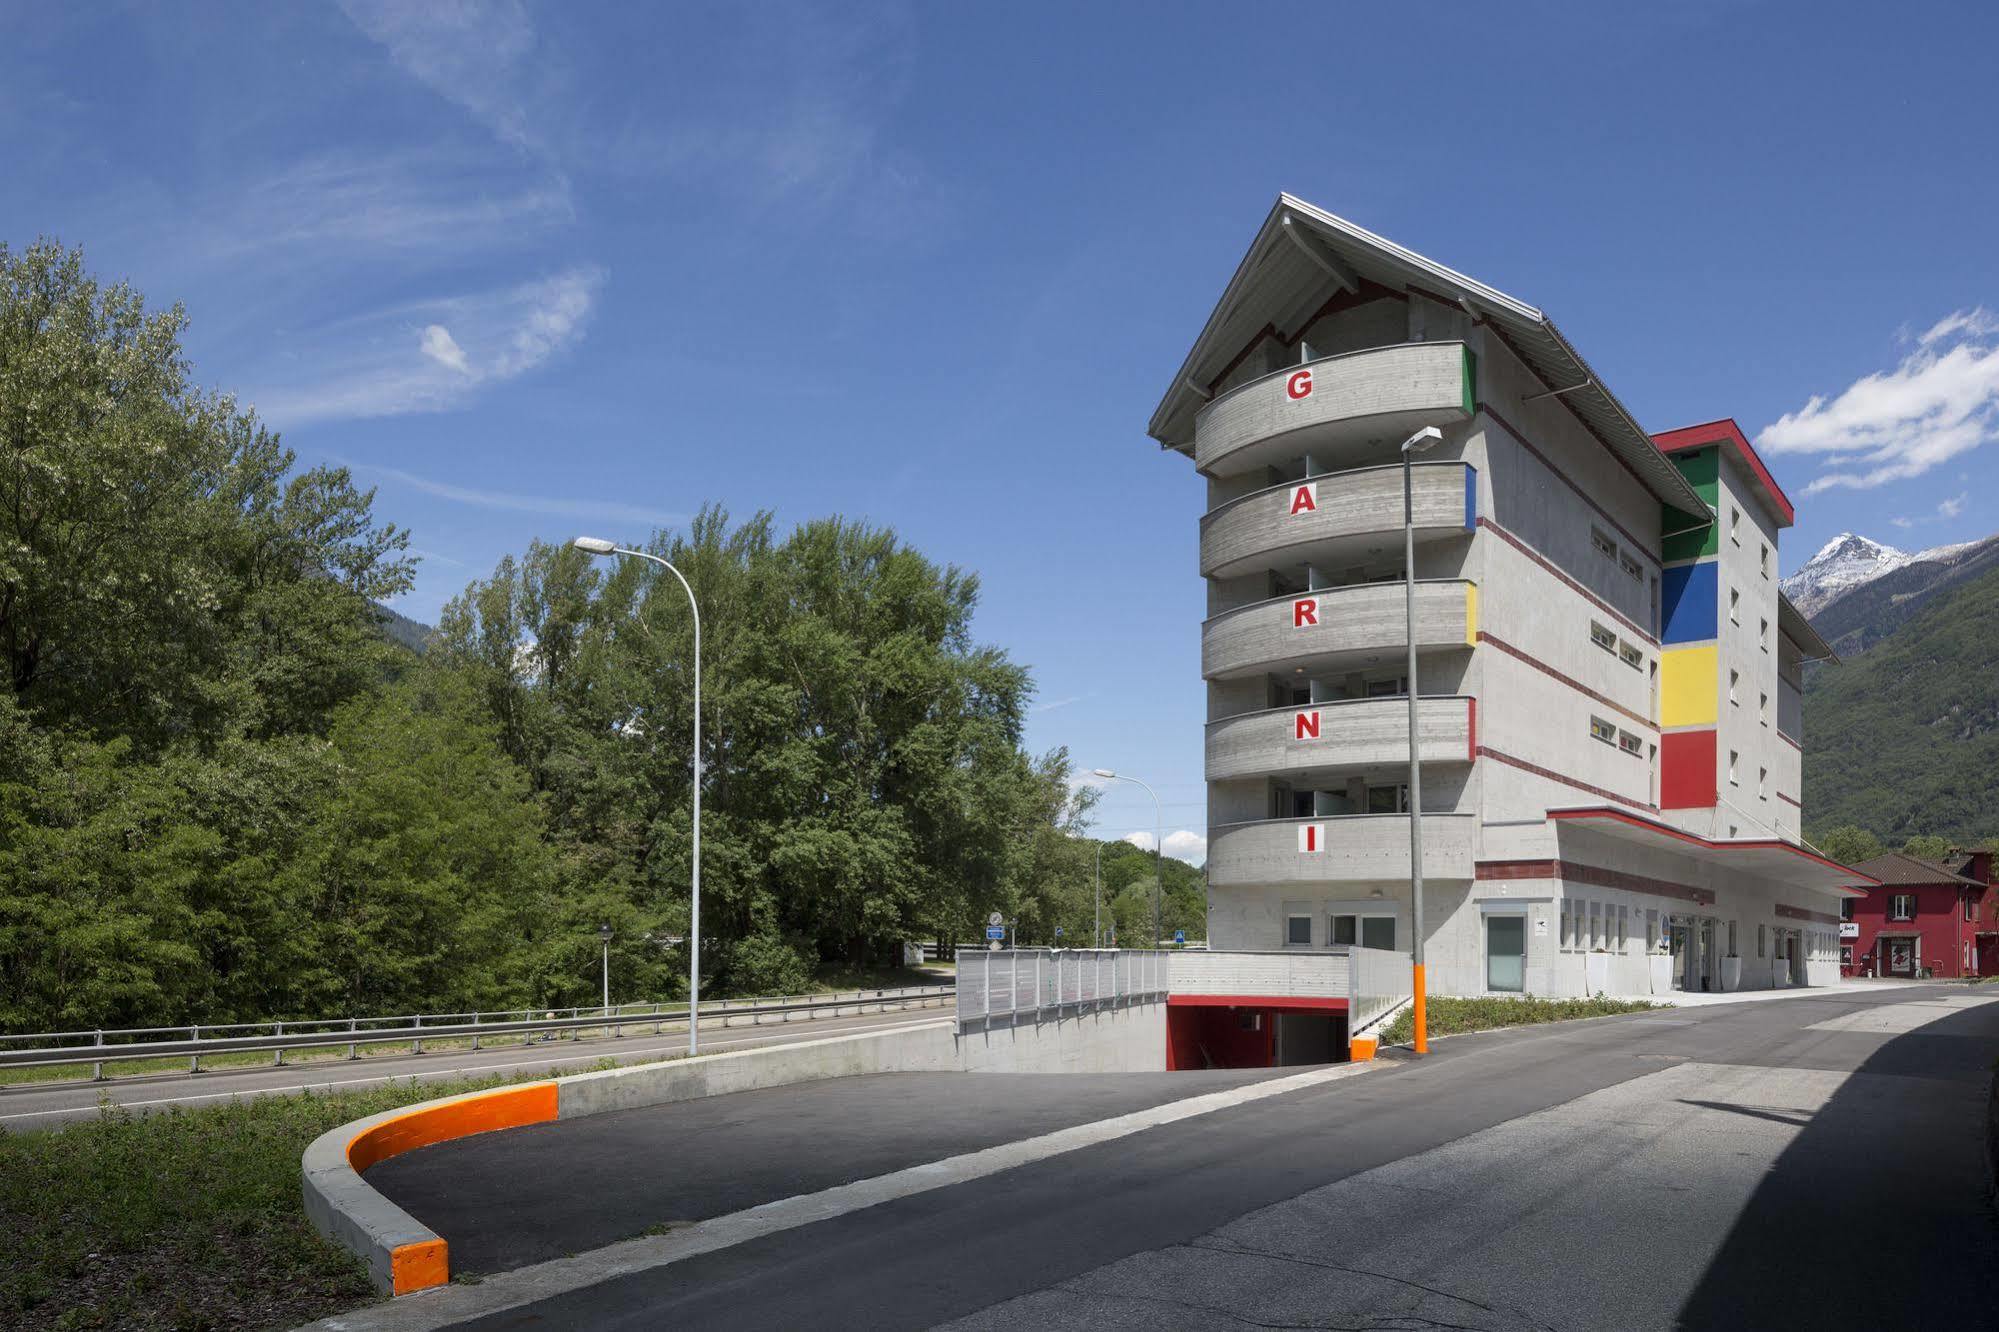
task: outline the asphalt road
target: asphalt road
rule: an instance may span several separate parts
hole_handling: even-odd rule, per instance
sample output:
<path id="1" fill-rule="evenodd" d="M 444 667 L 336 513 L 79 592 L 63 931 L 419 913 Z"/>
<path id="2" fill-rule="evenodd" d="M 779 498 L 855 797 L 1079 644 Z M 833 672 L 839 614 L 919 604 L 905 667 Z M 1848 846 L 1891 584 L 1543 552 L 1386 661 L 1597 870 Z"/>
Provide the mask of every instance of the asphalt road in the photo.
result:
<path id="1" fill-rule="evenodd" d="M 393 1080 L 428 1082 L 496 1074 L 572 1073 L 605 1059 L 624 1064 L 670 1056 L 686 1050 L 685 1023 L 666 1023 L 657 1037 L 634 1022 L 625 1037 L 552 1040 L 535 1045 L 507 1044 L 479 1050 L 437 1050 L 421 1055 L 372 1055 L 357 1061 L 317 1058 L 276 1066 L 211 1069 L 198 1074 L 122 1077 L 99 1083 L 77 1081 L 0 1086 L 0 1130 L 41 1129 L 100 1114 L 100 1102 L 142 1113 L 242 1097 L 375 1086 Z M 934 1007 L 911 1007 L 847 1017 L 794 1018 L 781 1022 L 766 1016 L 758 1026 L 746 1018 L 726 1027 L 703 1008 L 702 1051 L 708 1053 L 820 1038 L 950 1015 L 948 994 Z"/>
<path id="2" fill-rule="evenodd" d="M 666 1263 L 643 1255 L 704 1213 L 818 1191 L 855 1170 L 894 1170 L 902 1162 L 1125 1110 L 1180 1074 L 981 1094 L 970 1075 L 886 1077 L 730 1097 L 555 1125 L 532 1157 L 515 1154 L 537 1129 L 433 1149 L 466 1183 L 457 1189 L 417 1153 L 369 1176 L 452 1240 L 453 1253 L 504 1267 L 662 1227 L 670 1234 L 611 1251 L 634 1254 L 589 1286 L 561 1291 L 562 1259 L 385 1307 L 383 1317 L 481 1329 L 720 1327 L 1208 1328 L 1213 1327 L 1652 1329 L 1999 1327 L 1999 1242 L 1986 1198 L 1985 1109 L 1999 1043 L 1999 1005 L 1966 988 L 1929 987 L 1689 1009 L 1438 1041 L 1431 1057 L 1232 1106 L 943 1187 L 927 1187 Z M 535 1281 L 545 1298 L 453 1322 L 454 1299 L 500 1301 L 508 1284 Z M 567 1180 L 587 1203 L 536 1216 Z M 481 1210 L 472 1187 L 500 1188 L 511 1161 L 519 1178 Z"/>

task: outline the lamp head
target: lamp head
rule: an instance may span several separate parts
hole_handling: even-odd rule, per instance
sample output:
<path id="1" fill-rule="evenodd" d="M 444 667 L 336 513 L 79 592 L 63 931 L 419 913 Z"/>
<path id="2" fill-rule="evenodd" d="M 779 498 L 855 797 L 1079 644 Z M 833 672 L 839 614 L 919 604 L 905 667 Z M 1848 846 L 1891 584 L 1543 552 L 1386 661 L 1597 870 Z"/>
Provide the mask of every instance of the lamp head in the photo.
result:
<path id="1" fill-rule="evenodd" d="M 1410 436 L 1401 446 L 1403 453 L 1415 453 L 1424 451 L 1442 441 L 1442 432 L 1438 427 L 1424 427 Z"/>
<path id="2" fill-rule="evenodd" d="M 598 933 L 599 937 L 602 942 L 608 943 L 613 936 L 613 928 L 606 923 L 600 925 Z"/>
<path id="3" fill-rule="evenodd" d="M 615 543 L 607 539 L 583 536 L 579 536 L 572 541 L 573 547 L 595 555 L 612 555 L 616 549 Z"/>
<path id="4" fill-rule="evenodd" d="M 1094 776 L 1105 779 L 1115 779 L 1117 775 L 1114 771 L 1101 768 L 1091 770 Z"/>

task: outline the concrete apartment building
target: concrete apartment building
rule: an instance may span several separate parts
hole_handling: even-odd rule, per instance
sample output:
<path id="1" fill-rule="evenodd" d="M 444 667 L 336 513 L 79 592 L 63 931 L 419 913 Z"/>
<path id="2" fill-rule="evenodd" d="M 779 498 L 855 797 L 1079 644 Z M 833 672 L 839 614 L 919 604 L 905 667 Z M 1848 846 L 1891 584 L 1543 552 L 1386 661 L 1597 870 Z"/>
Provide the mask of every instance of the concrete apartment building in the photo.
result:
<path id="1" fill-rule="evenodd" d="M 1279 197 L 1154 414 L 1148 431 L 1163 447 L 1189 456 L 1208 487 L 1199 548 L 1209 607 L 1203 626 L 1212 948 L 1308 951 L 1346 942 L 1408 951 L 1411 939 L 1401 441 L 1423 426 L 1443 431 L 1412 471 L 1429 988 L 1438 993 L 1628 994 L 1830 983 L 1838 978 L 1840 902 L 1871 879 L 1816 855 L 1800 842 L 1801 665 L 1832 652 L 1777 589 L 1778 543 L 1793 508 L 1732 420 L 1649 436 L 1540 311 L 1288 195 Z"/>

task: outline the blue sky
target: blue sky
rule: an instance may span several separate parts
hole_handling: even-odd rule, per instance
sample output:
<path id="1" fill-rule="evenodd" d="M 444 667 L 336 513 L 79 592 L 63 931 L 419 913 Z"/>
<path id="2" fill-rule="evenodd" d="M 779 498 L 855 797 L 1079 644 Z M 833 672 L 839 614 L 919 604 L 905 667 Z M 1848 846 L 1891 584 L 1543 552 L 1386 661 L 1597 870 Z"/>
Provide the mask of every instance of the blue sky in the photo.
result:
<path id="1" fill-rule="evenodd" d="M 1038 5 L 377 5 L 6 6 L 0 77 L 0 240 L 82 243 L 93 269 L 190 308 L 197 377 L 254 403 L 306 460 L 350 464 L 426 558 L 406 612 L 424 618 L 504 554 L 582 530 L 635 539 L 712 501 L 793 521 L 835 512 L 888 524 L 926 553 L 982 575 L 978 633 L 1031 666 L 1039 689 L 1030 742 L 1148 778 L 1165 801 L 1170 850 L 1199 858 L 1202 817 L 1197 478 L 1144 437 L 1145 421 L 1277 191 L 1288 189 L 1546 309 L 1650 429 L 1733 415 L 1760 441 L 1801 514 L 1783 549 L 1786 572 L 1845 528 L 1910 548 L 1989 535 L 1999 407 L 1999 197 L 1988 64 L 1999 30 L 1990 6 L 1720 4 L 1472 6 Z M 1151 830 L 1147 798 L 1120 786 L 1103 802 L 1102 831 Z"/>

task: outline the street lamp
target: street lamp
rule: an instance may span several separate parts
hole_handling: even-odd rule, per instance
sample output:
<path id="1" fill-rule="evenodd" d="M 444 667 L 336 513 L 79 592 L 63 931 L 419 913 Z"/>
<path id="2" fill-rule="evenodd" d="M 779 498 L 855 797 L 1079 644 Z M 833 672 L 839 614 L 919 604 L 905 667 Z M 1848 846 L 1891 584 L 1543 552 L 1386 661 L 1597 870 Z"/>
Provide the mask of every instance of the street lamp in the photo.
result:
<path id="1" fill-rule="evenodd" d="M 1093 947 L 1101 949 L 1103 945 L 1101 922 L 1101 854 L 1103 843 L 1097 839 L 1095 862 L 1094 901 L 1095 910 L 1094 921 Z"/>
<path id="2" fill-rule="evenodd" d="M 609 923 L 600 924 L 598 935 L 602 948 L 602 1008 L 607 1017 L 610 1009 L 610 998 L 608 968 L 608 956 L 609 944 L 615 935 Z"/>
<path id="3" fill-rule="evenodd" d="M 1434 426 L 1415 431 L 1400 447 L 1403 475 L 1405 553 L 1405 624 L 1407 644 L 1407 667 L 1410 843 L 1412 898 L 1412 987 L 1413 1049 L 1419 1055 L 1427 1054 L 1427 1037 L 1424 950 L 1421 783 L 1421 770 L 1418 743 L 1418 677 L 1415 590 L 1412 456 L 1441 442 L 1442 432 Z"/>
<path id="4" fill-rule="evenodd" d="M 660 556 L 619 546 L 606 539 L 579 536 L 571 543 L 578 549 L 597 556 L 623 556 L 649 561 L 672 573 L 688 596 L 693 620 L 693 738 L 691 763 L 692 781 L 692 856 L 689 942 L 689 1056 L 698 1054 L 698 1014 L 700 971 L 700 870 L 701 801 L 703 769 L 700 738 L 701 636 L 698 603 L 687 580 L 675 566 Z"/>
<path id="5" fill-rule="evenodd" d="M 1155 948 L 1161 941 L 1161 897 L 1163 893 L 1163 809 L 1156 794 L 1150 786 L 1139 779 L 1117 773 L 1111 770 L 1099 768 L 1093 770 L 1093 775 L 1106 780 L 1131 782 L 1140 786 L 1152 797 L 1155 804 L 1156 829 L 1155 838 L 1156 870 L 1155 893 Z"/>

